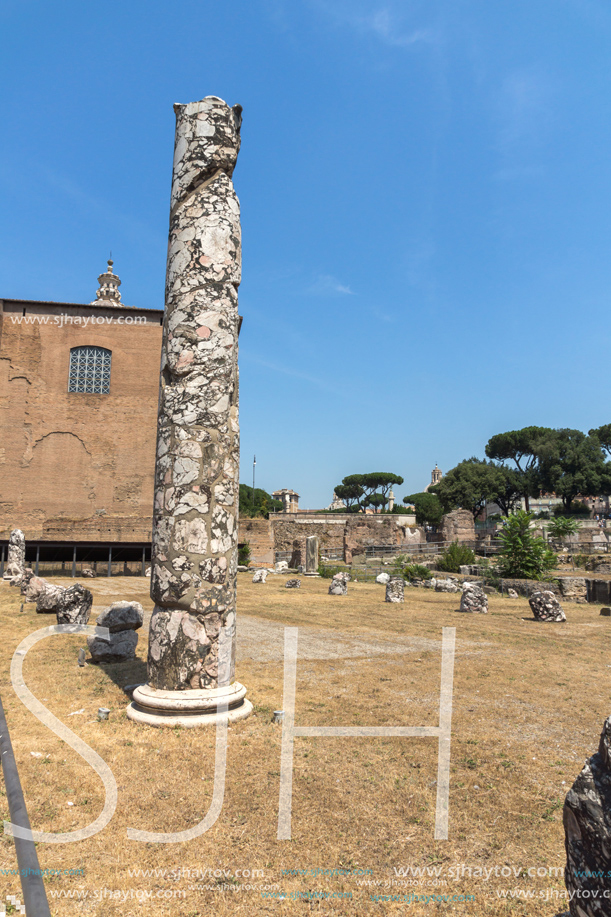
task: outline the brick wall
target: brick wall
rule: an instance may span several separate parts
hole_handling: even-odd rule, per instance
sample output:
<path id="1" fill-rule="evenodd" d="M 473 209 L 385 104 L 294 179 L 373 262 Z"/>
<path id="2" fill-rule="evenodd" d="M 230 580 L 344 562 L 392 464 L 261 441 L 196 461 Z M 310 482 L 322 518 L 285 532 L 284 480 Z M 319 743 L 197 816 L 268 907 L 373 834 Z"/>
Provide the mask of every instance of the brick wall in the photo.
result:
<path id="1" fill-rule="evenodd" d="M 238 544 L 249 543 L 251 551 L 251 562 L 263 565 L 271 565 L 274 561 L 274 547 L 271 526 L 269 520 L 261 519 L 240 518 L 238 529 Z"/>

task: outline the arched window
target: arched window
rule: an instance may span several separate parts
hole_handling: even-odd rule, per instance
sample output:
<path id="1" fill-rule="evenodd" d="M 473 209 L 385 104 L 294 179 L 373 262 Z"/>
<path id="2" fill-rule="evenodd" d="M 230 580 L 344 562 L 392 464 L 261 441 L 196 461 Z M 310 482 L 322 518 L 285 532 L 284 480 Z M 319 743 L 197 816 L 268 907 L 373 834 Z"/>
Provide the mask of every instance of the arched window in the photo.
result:
<path id="1" fill-rule="evenodd" d="M 94 346 L 79 346 L 71 349 L 70 354 L 69 381 L 68 393 L 110 394 L 111 351 L 105 348 Z"/>

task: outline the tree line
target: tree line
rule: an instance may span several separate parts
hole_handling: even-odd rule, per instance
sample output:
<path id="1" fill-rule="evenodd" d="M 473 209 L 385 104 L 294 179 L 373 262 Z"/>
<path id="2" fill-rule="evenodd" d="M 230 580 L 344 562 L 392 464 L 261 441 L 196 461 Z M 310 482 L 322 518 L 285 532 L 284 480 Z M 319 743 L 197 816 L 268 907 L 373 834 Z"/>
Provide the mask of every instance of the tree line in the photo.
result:
<path id="1" fill-rule="evenodd" d="M 496 503 L 504 516 L 509 516 L 520 503 L 523 497 L 528 512 L 530 499 L 542 493 L 555 493 L 562 501 L 563 511 L 570 514 L 575 508 L 575 497 L 611 495 L 611 423 L 588 431 L 588 435 L 576 429 L 556 429 L 535 426 L 493 435 L 485 447 L 485 459 L 471 458 L 464 460 L 446 474 L 439 484 L 429 487 L 429 493 L 437 497 L 443 510 L 447 512 L 458 507 L 470 510 L 476 518 L 487 503 Z"/>

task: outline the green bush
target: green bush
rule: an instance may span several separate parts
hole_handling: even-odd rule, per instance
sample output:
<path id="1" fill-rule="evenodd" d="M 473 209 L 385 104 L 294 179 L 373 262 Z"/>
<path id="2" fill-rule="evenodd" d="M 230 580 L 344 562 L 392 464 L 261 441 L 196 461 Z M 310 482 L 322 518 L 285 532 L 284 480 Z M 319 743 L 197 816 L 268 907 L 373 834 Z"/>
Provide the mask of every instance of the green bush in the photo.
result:
<path id="1" fill-rule="evenodd" d="M 476 559 L 473 551 L 469 548 L 456 541 L 439 557 L 437 564 L 438 569 L 445 572 L 454 573 L 458 573 L 461 565 L 465 565 L 474 564 Z"/>
<path id="2" fill-rule="evenodd" d="M 588 506 L 581 501 L 572 501 L 568 510 L 565 510 L 563 504 L 559 504 L 554 507 L 552 511 L 554 516 L 562 516 L 566 514 L 573 516 L 590 516 L 590 510 Z"/>
<path id="3" fill-rule="evenodd" d="M 559 516 L 550 521 L 547 530 L 552 537 L 560 539 L 570 535 L 576 534 L 582 528 L 582 522 L 575 517 Z"/>
<path id="4" fill-rule="evenodd" d="M 247 542 L 238 546 L 238 565 L 248 566 L 250 559 L 251 553 L 250 544 Z"/>
<path id="5" fill-rule="evenodd" d="M 503 529 L 499 534 L 501 547 L 497 556 L 499 570 L 502 576 L 509 578 L 541 579 L 557 565 L 557 557 L 547 546 L 543 539 L 536 535 L 530 527 L 533 515 L 520 509 L 513 515 L 509 517 Z"/>
<path id="6" fill-rule="evenodd" d="M 421 580 L 427 580 L 432 578 L 432 571 L 427 567 L 420 564 L 408 564 L 403 568 L 402 573 L 405 579 L 409 580 L 410 582 L 418 579 Z"/>

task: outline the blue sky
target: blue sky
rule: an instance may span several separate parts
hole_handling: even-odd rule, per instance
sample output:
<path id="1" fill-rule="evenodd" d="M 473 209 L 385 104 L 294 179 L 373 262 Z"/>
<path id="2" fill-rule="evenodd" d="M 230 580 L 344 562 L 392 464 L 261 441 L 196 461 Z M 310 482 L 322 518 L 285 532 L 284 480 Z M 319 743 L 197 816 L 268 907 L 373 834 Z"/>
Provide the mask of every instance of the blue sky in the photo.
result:
<path id="1" fill-rule="evenodd" d="M 241 374 L 242 481 L 252 481 L 252 455 L 257 454 L 257 484 L 270 490 L 287 486 L 299 491 L 303 507 L 325 506 L 343 475 L 385 469 L 405 477 L 397 497 L 423 488 L 436 461 L 444 471 L 482 449 L 492 434 L 530 424 L 588 428 L 611 421 L 607 377 L 611 283 L 611 91 L 611 9 L 606 0 L 470 0 L 285 0 L 74 2 L 7 0 L 1 3 L 0 296 L 84 302 L 93 299 L 97 279 L 112 248 L 125 303 L 162 307 L 174 128 L 173 104 L 213 94 L 244 107 L 242 149 L 234 177 L 243 215 Z"/>

